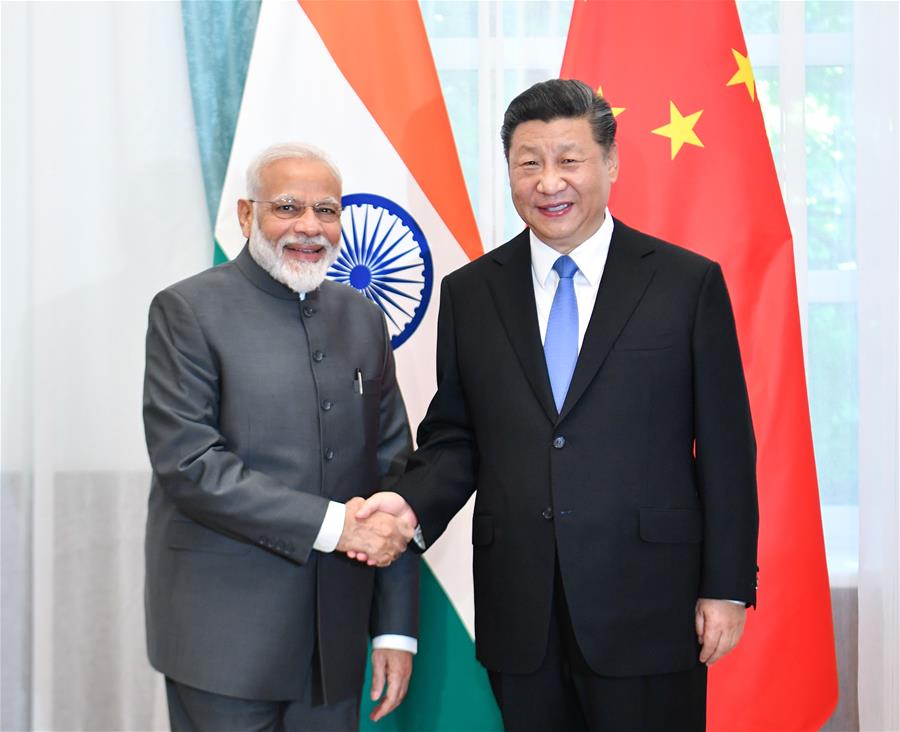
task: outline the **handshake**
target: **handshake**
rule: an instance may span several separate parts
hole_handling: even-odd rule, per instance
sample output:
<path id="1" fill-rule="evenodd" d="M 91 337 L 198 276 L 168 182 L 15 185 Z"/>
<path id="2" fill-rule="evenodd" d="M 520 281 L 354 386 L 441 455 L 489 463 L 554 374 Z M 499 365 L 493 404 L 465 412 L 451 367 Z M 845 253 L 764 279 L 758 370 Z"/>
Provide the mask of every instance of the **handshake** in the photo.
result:
<path id="1" fill-rule="evenodd" d="M 372 566 L 386 567 L 405 551 L 418 523 L 415 513 L 400 495 L 392 492 L 379 492 L 366 499 L 355 497 L 345 504 L 344 528 L 336 549 L 347 554 L 351 558 Z"/>

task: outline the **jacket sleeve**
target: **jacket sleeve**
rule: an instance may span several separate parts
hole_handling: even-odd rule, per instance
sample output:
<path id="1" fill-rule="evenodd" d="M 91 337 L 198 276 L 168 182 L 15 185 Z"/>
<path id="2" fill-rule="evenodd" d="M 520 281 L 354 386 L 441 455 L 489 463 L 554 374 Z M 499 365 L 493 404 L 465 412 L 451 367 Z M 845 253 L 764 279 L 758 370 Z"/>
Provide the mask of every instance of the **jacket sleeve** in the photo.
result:
<path id="1" fill-rule="evenodd" d="M 701 286 L 692 334 L 694 415 L 697 478 L 704 517 L 703 559 L 700 594 L 703 598 L 740 600 L 755 606 L 758 532 L 758 512 L 756 474 L 756 445 L 751 419 L 749 402 L 731 303 L 720 267 L 713 263 L 707 271 Z"/>
<path id="2" fill-rule="evenodd" d="M 418 634 L 418 613 L 420 556 L 412 551 L 406 551 L 399 559 L 387 567 L 376 569 L 375 588 L 370 617 L 370 630 L 373 637 L 386 634 L 401 635 L 416 638 Z M 386 324 L 382 316 L 382 325 L 385 343 L 385 353 L 379 421 L 378 467 L 381 478 L 380 490 L 392 490 L 405 468 L 411 449 L 411 438 L 406 411 L 396 377 L 396 368 Z"/>
<path id="3" fill-rule="evenodd" d="M 229 447 L 218 426 L 221 382 L 220 368 L 198 321 L 186 298 L 171 289 L 159 293 L 151 303 L 147 336 L 143 407 L 146 442 L 155 478 L 167 496 L 183 514 L 204 525 L 240 541 L 256 544 L 300 564 L 308 559 L 326 511 L 329 500 L 284 484 L 261 472 L 249 469 Z"/>
<path id="4" fill-rule="evenodd" d="M 478 466 L 477 446 L 470 420 L 459 368 L 451 286 L 448 278 L 442 282 L 437 339 L 437 389 L 417 434 L 418 448 L 409 460 L 407 471 L 396 490 L 407 500 L 419 520 L 426 546 L 431 546 L 441 535 L 452 518 L 465 504 L 474 491 Z"/>

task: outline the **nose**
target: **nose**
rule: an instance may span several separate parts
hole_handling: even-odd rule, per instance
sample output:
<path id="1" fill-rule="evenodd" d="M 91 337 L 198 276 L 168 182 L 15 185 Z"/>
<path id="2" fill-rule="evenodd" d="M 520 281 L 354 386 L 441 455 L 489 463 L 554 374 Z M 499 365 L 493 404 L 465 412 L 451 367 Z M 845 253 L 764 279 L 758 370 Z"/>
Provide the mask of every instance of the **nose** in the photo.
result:
<path id="1" fill-rule="evenodd" d="M 546 166 L 541 172 L 537 186 L 537 190 L 544 195 L 553 195 L 560 192 L 566 188 L 567 184 L 565 180 L 556 166 Z"/>
<path id="2" fill-rule="evenodd" d="M 312 237 L 323 233 L 323 229 L 321 224 L 314 212 L 312 207 L 307 207 L 300 216 L 295 219 L 292 226 L 292 230 L 297 234 Z"/>

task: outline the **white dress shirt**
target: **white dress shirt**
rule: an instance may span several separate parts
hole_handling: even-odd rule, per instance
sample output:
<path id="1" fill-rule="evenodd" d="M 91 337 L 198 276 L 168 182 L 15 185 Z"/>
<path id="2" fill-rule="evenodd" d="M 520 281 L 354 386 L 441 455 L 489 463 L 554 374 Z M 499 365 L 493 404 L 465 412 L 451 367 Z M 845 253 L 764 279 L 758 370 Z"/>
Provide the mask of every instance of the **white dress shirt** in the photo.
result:
<path id="1" fill-rule="evenodd" d="M 578 345 L 579 353 L 593 310 L 607 258 L 614 225 L 613 220 L 607 207 L 604 220 L 599 230 L 567 255 L 574 261 L 578 268 L 573 280 L 578 312 Z M 530 242 L 533 285 L 541 342 L 545 340 L 547 325 L 552 304 L 560 277 L 552 267 L 561 254 L 543 242 L 530 230 Z"/>

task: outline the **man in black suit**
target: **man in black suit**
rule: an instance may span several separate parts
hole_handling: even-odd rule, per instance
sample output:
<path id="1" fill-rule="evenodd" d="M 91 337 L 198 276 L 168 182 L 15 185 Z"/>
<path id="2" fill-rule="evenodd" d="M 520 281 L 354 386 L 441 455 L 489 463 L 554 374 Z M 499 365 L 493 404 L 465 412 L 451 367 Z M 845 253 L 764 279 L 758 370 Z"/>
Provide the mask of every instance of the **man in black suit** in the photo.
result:
<path id="1" fill-rule="evenodd" d="M 528 230 L 444 279 L 438 331 L 438 390 L 417 435 L 419 446 L 396 493 L 375 494 L 359 516 L 379 508 L 400 514 L 419 529 L 420 547 L 432 544 L 475 490 L 473 525 L 476 644 L 508 729 L 696 730 L 705 728 L 706 668 L 736 646 L 744 625 L 745 607 L 754 604 L 758 523 L 754 437 L 732 310 L 721 271 L 717 263 L 642 233 L 611 217 L 606 202 L 619 170 L 615 120 L 607 102 L 579 81 L 552 80 L 534 85 L 508 105 L 502 131 L 513 201 Z"/>

